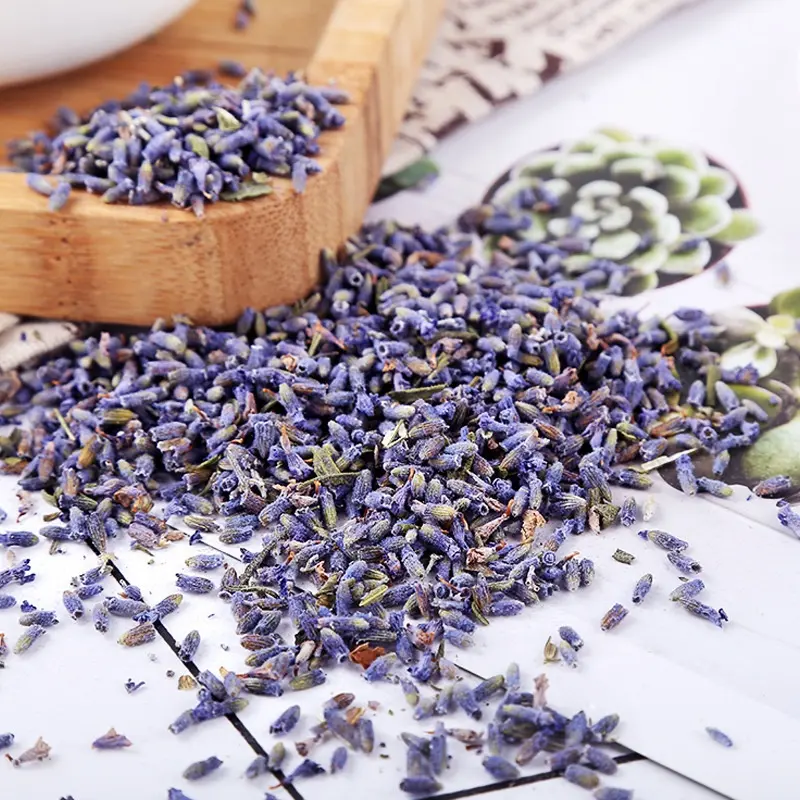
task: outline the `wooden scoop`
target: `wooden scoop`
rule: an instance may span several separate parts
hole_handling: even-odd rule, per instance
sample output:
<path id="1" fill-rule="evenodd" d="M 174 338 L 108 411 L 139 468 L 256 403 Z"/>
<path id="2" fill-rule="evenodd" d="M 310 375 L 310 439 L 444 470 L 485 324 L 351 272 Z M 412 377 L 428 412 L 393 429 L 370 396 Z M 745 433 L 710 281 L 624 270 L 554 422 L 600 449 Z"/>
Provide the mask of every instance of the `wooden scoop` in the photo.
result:
<path id="1" fill-rule="evenodd" d="M 351 104 L 338 107 L 347 118 L 343 129 L 324 133 L 320 140 L 322 173 L 309 178 L 305 192 L 297 195 L 288 180 L 274 179 L 272 195 L 246 202 L 213 204 L 202 219 L 166 204 L 149 206 L 110 205 L 77 189 L 61 213 L 48 212 L 47 199 L 29 190 L 22 174 L 0 173 L 0 310 L 25 315 L 76 320 L 148 325 L 158 318 L 184 313 L 200 324 L 229 324 L 248 306 L 261 308 L 302 298 L 319 280 L 319 251 L 338 245 L 358 229 L 380 176 L 381 168 L 405 111 L 416 74 L 435 33 L 444 0 L 258 0 L 259 13 L 246 31 L 233 30 L 235 3 L 199 0 L 190 12 L 159 35 L 117 57 L 46 82 L 0 91 L 0 141 L 4 142 L 44 127 L 60 104 L 85 112 L 105 100 L 127 96 L 142 80 L 158 85 L 189 69 L 215 68 L 220 59 L 233 59 L 279 73 L 304 68 L 309 84 L 323 84 L 332 78 L 351 95 Z"/>

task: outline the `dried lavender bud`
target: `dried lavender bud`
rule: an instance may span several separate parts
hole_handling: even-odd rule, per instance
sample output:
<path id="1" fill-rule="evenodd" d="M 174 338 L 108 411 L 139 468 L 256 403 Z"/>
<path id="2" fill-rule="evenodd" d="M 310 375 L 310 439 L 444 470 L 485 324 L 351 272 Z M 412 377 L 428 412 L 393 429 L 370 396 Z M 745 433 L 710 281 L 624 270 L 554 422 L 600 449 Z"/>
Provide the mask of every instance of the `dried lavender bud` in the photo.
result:
<path id="1" fill-rule="evenodd" d="M 787 527 L 796 537 L 800 538 L 800 514 L 796 513 L 789 505 L 784 505 L 779 508 L 777 514 L 778 519 L 784 527 Z"/>
<path id="2" fill-rule="evenodd" d="M 722 628 L 724 623 L 728 621 L 728 617 L 722 608 L 717 610 L 690 597 L 682 597 L 678 599 L 682 607 L 691 613 L 704 619 L 712 623 L 718 627 Z"/>
<path id="3" fill-rule="evenodd" d="M 682 573 L 688 575 L 699 573 L 703 568 L 696 560 L 675 551 L 671 551 L 667 553 L 668 560 Z"/>
<path id="4" fill-rule="evenodd" d="M 0 735 L 0 749 L 5 749 L 9 747 L 13 744 L 15 738 L 13 733 L 5 733 Z"/>
<path id="5" fill-rule="evenodd" d="M 633 590 L 632 597 L 632 602 L 635 604 L 641 604 L 649 592 L 652 586 L 653 580 L 652 574 L 648 573 L 641 577 L 637 582 Z"/>
<path id="6" fill-rule="evenodd" d="M 564 643 L 559 646 L 558 650 L 562 660 L 568 667 L 576 668 L 578 664 L 576 651 L 568 644 Z"/>
<path id="7" fill-rule="evenodd" d="M 579 651 L 584 646 L 584 642 L 578 633 L 574 629 L 569 626 L 561 626 L 558 630 L 559 636 L 572 647 L 575 651 Z"/>
<path id="8" fill-rule="evenodd" d="M 120 734 L 119 735 L 112 726 L 107 733 L 97 739 L 92 743 L 92 747 L 98 749 L 118 749 L 131 746 L 133 744 L 124 735 Z"/>
<path id="9" fill-rule="evenodd" d="M 632 564 L 635 559 L 635 556 L 627 552 L 620 549 L 617 549 L 612 555 L 613 559 L 621 563 L 629 565 Z"/>
<path id="10" fill-rule="evenodd" d="M 4 595 L 0 594 L 0 610 L 11 608 L 15 606 L 17 602 L 16 598 L 10 595 Z"/>
<path id="11" fill-rule="evenodd" d="M 284 711 L 270 726 L 269 730 L 271 734 L 278 735 L 284 735 L 290 732 L 296 725 L 300 717 L 301 710 L 299 705 L 293 705 Z"/>
<path id="12" fill-rule="evenodd" d="M 223 682 L 208 670 L 203 670 L 197 677 L 198 682 L 207 689 L 213 699 L 219 701 L 224 701 L 227 697 L 227 691 Z"/>
<path id="13" fill-rule="evenodd" d="M 217 569 L 223 565 L 224 559 L 221 554 L 200 554 L 188 558 L 184 561 L 188 567 L 201 571 L 211 571 Z"/>
<path id="14" fill-rule="evenodd" d="M 320 765 L 310 759 L 306 758 L 288 775 L 284 778 L 284 784 L 292 784 L 298 778 L 310 778 L 325 773 L 325 769 Z"/>
<path id="15" fill-rule="evenodd" d="M 137 682 L 131 680 L 127 680 L 125 684 L 125 688 L 128 693 L 132 693 L 136 691 L 144 685 L 145 685 L 145 681 Z"/>
<path id="16" fill-rule="evenodd" d="M 614 774 L 618 771 L 618 766 L 615 760 L 603 750 L 597 747 L 589 746 L 584 752 L 583 759 L 589 767 L 596 771 L 607 775 Z M 596 736 L 595 730 L 596 726 L 592 726 L 591 731 Z"/>
<path id="17" fill-rule="evenodd" d="M 598 786 L 600 782 L 600 778 L 594 771 L 589 768 L 579 764 L 569 764 L 564 772 L 563 777 L 569 782 L 586 789 L 593 789 Z"/>
<path id="18" fill-rule="evenodd" d="M 10 532 L 0 533 L 0 546 L 11 547 L 23 547 L 25 548 L 35 546 L 39 541 L 39 537 L 34 533 L 26 531 L 14 531 Z"/>
<path id="19" fill-rule="evenodd" d="M 346 765 L 348 756 L 348 752 L 346 747 L 340 745 L 333 753 L 331 758 L 330 771 L 331 774 L 335 774 L 343 770 Z"/>
<path id="20" fill-rule="evenodd" d="M 83 585 L 76 587 L 74 591 L 80 600 L 85 601 L 97 596 L 104 591 L 103 586 L 99 584 L 91 584 L 87 585 Z"/>
<path id="21" fill-rule="evenodd" d="M 184 638 L 180 646 L 178 656 L 184 662 L 191 662 L 196 654 L 200 644 L 200 633 L 196 630 L 191 630 Z"/>
<path id="22" fill-rule="evenodd" d="M 620 511 L 620 522 L 626 527 L 631 527 L 637 520 L 637 507 L 635 498 L 631 497 L 626 497 Z"/>
<path id="23" fill-rule="evenodd" d="M 128 647 L 134 647 L 149 643 L 155 640 L 156 636 L 156 632 L 152 623 L 144 622 L 129 630 L 122 634 L 118 640 L 119 644 Z"/>
<path id="24" fill-rule="evenodd" d="M 195 594 L 206 594 L 212 592 L 215 588 L 214 584 L 211 580 L 197 576 L 192 576 L 178 573 L 176 581 L 178 588 L 184 591 Z"/>
<path id="25" fill-rule="evenodd" d="M 68 613 L 73 620 L 77 620 L 84 616 L 85 610 L 82 602 L 76 593 L 71 590 L 65 590 L 63 593 L 63 604 Z"/>
<path id="26" fill-rule="evenodd" d="M 295 691 L 302 691 L 323 684 L 326 679 L 325 673 L 320 669 L 314 669 L 309 672 L 295 677 L 289 681 L 289 687 Z"/>
<path id="27" fill-rule="evenodd" d="M 180 790 L 176 788 L 170 788 L 168 791 L 168 795 L 167 800 L 193 800 Z"/>
<path id="28" fill-rule="evenodd" d="M 220 767 L 223 763 L 216 755 L 209 758 L 193 763 L 183 771 L 183 775 L 184 779 L 194 781 L 205 777 Z"/>
<path id="29" fill-rule="evenodd" d="M 104 604 L 102 603 L 97 603 L 92 609 L 92 622 L 95 629 L 101 633 L 106 633 L 109 629 L 111 621 Z"/>
<path id="30" fill-rule="evenodd" d="M 700 579 L 694 579 L 681 584 L 674 590 L 670 593 L 670 600 L 677 601 L 694 597 L 702 591 L 705 587 L 704 582 Z"/>
<path id="31" fill-rule="evenodd" d="M 681 489 L 685 494 L 690 495 L 696 494 L 698 487 L 693 465 L 690 456 L 686 454 L 681 454 L 675 462 L 676 474 Z"/>
<path id="32" fill-rule="evenodd" d="M 39 624 L 34 624 L 29 627 L 27 631 L 18 638 L 13 650 L 15 654 L 20 654 L 27 651 L 34 643 L 38 639 L 48 631 Z"/>
<path id="33" fill-rule="evenodd" d="M 400 783 L 399 788 L 403 791 L 409 794 L 413 794 L 428 795 L 437 792 L 442 788 L 440 783 L 434 777 L 427 775 L 406 776 Z"/>
<path id="34" fill-rule="evenodd" d="M 55 612 L 40 610 L 26 612 L 22 614 L 19 619 L 19 624 L 26 627 L 34 625 L 39 625 L 46 628 L 58 624 Z"/>
<path id="35" fill-rule="evenodd" d="M 674 536 L 666 532 L 658 530 L 643 530 L 639 532 L 639 536 L 654 543 L 663 549 L 675 552 L 681 552 L 689 547 L 689 543 Z"/>
<path id="36" fill-rule="evenodd" d="M 502 781 L 505 780 L 512 780 L 520 776 L 519 770 L 515 765 L 498 755 L 489 755 L 482 760 L 482 764 L 485 770 L 496 780 Z"/>
<path id="37" fill-rule="evenodd" d="M 263 755 L 259 755 L 250 763 L 245 772 L 245 776 L 249 779 L 254 779 L 269 771 L 269 759 Z"/>
<path id="38" fill-rule="evenodd" d="M 615 604 L 603 617 L 601 621 L 601 630 L 606 631 L 613 629 L 626 617 L 629 611 L 620 604 Z"/>
<path id="39" fill-rule="evenodd" d="M 633 800 L 634 792 L 630 790 L 612 787 L 601 787 L 596 789 L 593 794 L 595 800 Z"/>
<path id="40" fill-rule="evenodd" d="M 733 741 L 723 732 L 718 729 L 711 727 L 706 727 L 706 731 L 712 740 L 721 745 L 727 748 L 733 747 Z"/>
<path id="41" fill-rule="evenodd" d="M 134 619 L 139 615 L 148 610 L 147 604 L 141 601 L 113 596 L 108 596 L 104 602 L 105 608 L 111 615 L 119 617 Z"/>

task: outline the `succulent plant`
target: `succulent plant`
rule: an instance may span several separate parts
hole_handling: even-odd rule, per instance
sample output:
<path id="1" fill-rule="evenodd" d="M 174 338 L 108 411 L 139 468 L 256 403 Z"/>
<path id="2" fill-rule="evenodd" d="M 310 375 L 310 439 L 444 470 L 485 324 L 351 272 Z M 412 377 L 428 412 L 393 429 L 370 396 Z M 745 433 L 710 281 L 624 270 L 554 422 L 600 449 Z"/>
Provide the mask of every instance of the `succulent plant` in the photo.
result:
<path id="1" fill-rule="evenodd" d="M 555 149 L 535 153 L 513 168 L 505 181 L 496 186 L 487 199 L 499 205 L 523 211 L 531 216 L 531 224 L 523 233 L 524 238 L 534 241 L 564 243 L 571 254 L 563 260 L 566 268 L 575 274 L 589 270 L 598 259 L 615 262 L 630 268 L 616 275 L 623 285 L 607 288 L 631 294 L 658 286 L 660 277 L 667 282 L 698 273 L 721 255 L 721 249 L 754 235 L 759 228 L 751 213 L 741 206 L 737 180 L 731 172 L 712 164 L 702 152 L 648 139 L 638 139 L 623 131 L 604 129 Z"/>

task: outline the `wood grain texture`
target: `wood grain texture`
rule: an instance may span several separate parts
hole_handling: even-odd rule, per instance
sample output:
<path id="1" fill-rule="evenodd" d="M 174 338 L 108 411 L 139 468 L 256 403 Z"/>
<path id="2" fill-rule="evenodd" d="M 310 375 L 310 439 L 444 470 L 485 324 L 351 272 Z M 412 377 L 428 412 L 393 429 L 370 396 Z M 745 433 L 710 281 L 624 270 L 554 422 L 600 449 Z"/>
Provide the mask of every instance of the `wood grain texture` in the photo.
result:
<path id="1" fill-rule="evenodd" d="M 211 206 L 202 220 L 168 205 L 147 207 L 107 206 L 99 198 L 76 192 L 62 213 L 48 213 L 45 199 L 31 192 L 19 174 L 0 173 L 0 309 L 18 314 L 79 320 L 148 325 L 155 319 L 181 313 L 207 325 L 231 322 L 247 306 L 262 307 L 296 300 L 308 293 L 319 280 L 319 250 L 336 246 L 358 229 L 379 178 L 382 164 L 401 121 L 420 64 L 432 40 L 444 0 L 259 0 L 259 16 L 245 33 L 232 30 L 231 5 L 216 0 L 200 0 L 187 15 L 154 38 L 117 57 L 51 81 L 0 92 L 0 137 L 4 141 L 42 126 L 59 104 L 86 110 L 108 98 L 125 96 L 142 80 L 161 83 L 189 68 L 212 68 L 220 58 L 238 58 L 248 65 L 281 70 L 305 68 L 311 83 L 334 80 L 351 94 L 351 103 L 341 108 L 347 120 L 344 129 L 321 136 L 323 173 L 309 179 L 305 193 L 296 195 L 288 181 L 274 181 L 275 194 L 249 202 Z"/>

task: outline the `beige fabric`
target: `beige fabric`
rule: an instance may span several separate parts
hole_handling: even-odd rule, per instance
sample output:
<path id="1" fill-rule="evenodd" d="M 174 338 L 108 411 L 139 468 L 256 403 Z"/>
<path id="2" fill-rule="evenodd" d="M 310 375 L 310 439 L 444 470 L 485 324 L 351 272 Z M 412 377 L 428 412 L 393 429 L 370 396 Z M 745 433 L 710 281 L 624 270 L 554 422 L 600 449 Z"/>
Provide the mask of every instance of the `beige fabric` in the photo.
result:
<path id="1" fill-rule="evenodd" d="M 32 359 L 62 347 L 74 338 L 78 328 L 70 323 L 40 321 L 15 324 L 19 319 L 6 314 L 0 314 L 0 366 L 0 371 L 14 369 Z"/>
<path id="2" fill-rule="evenodd" d="M 560 73 L 584 64 L 666 14 L 696 0 L 449 0 L 440 32 L 417 84 L 411 107 L 385 167 L 384 174 L 396 172 L 420 157 L 453 131 L 485 116 L 499 105 L 535 91 L 544 83 Z"/>

